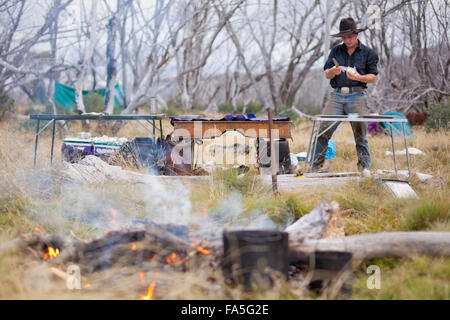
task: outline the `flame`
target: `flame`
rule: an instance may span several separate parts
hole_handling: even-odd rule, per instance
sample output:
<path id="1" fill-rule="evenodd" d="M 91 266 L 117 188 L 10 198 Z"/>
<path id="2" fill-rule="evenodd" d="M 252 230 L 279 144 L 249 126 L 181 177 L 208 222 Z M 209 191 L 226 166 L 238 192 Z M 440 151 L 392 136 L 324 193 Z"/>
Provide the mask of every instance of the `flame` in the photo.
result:
<path id="1" fill-rule="evenodd" d="M 142 295 L 140 299 L 143 300 L 152 300 L 152 297 L 153 293 L 156 283 L 157 282 L 153 281 L 148 288 L 148 291 L 146 295 Z"/>
<path id="2" fill-rule="evenodd" d="M 86 289 L 90 287 L 91 285 L 92 284 L 88 283 L 84 285 L 85 290 Z"/>
<path id="3" fill-rule="evenodd" d="M 104 215 L 109 224 L 110 229 L 116 230 L 120 228 L 120 224 L 118 218 L 118 211 L 114 209 L 111 208 L 109 212 L 105 212 Z"/>
<path id="4" fill-rule="evenodd" d="M 35 228 L 34 226 L 34 230 L 40 233 L 46 233 L 45 229 L 41 228 L 40 228 L 36 226 Z"/>
<path id="5" fill-rule="evenodd" d="M 60 250 L 58 248 L 54 249 L 53 247 L 48 247 L 48 252 L 44 254 L 44 260 L 47 260 L 48 258 L 52 259 L 56 257 L 60 254 Z"/>
<path id="6" fill-rule="evenodd" d="M 199 246 L 197 246 L 193 243 L 191 243 L 191 246 L 203 254 L 208 255 L 212 252 L 211 251 L 203 248 Z"/>
<path id="7" fill-rule="evenodd" d="M 136 251 L 137 249 L 136 243 L 134 242 L 133 241 L 131 248 L 132 251 Z"/>
<path id="8" fill-rule="evenodd" d="M 166 262 L 169 264 L 177 264 L 181 262 L 181 258 L 175 253 L 170 254 L 172 255 L 166 257 Z"/>
<path id="9" fill-rule="evenodd" d="M 209 216 L 208 215 L 208 211 L 206 207 L 203 207 L 202 212 L 205 217 Z"/>
<path id="10" fill-rule="evenodd" d="M 139 271 L 139 277 L 142 283 L 145 283 L 145 274 L 141 271 Z"/>

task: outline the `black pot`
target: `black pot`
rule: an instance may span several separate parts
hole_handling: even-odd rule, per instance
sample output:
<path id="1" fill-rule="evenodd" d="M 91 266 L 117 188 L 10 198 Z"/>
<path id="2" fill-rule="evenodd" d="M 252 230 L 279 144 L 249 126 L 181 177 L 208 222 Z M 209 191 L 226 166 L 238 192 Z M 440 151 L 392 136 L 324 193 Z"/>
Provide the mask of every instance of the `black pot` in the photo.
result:
<path id="1" fill-rule="evenodd" d="M 288 233 L 277 231 L 255 230 L 242 230 L 240 231 L 224 231 L 223 235 L 224 255 L 222 263 L 222 269 L 226 284 L 231 286 L 242 285 L 247 289 L 257 288 L 263 290 L 272 287 L 275 279 L 287 280 L 288 274 Z"/>
<path id="2" fill-rule="evenodd" d="M 352 253 L 348 252 L 328 251 L 322 251 L 320 252 L 316 252 L 310 256 L 310 267 L 314 267 L 313 272 L 313 276 L 309 284 L 309 289 L 318 294 L 322 294 L 325 289 L 329 289 L 336 288 L 338 296 L 345 298 L 347 297 L 351 297 L 352 291 L 352 279 L 351 274 L 352 268 L 351 264 L 352 260 Z"/>

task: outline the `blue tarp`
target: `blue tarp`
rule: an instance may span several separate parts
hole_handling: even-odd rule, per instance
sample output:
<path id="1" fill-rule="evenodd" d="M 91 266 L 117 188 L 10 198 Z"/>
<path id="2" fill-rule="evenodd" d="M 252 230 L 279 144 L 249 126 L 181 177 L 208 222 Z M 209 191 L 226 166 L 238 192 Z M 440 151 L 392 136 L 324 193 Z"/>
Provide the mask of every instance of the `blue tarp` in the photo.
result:
<path id="1" fill-rule="evenodd" d="M 240 115 L 235 115 L 229 114 L 220 119 L 198 117 L 190 117 L 178 116 L 180 117 L 172 116 L 170 117 L 171 121 L 172 126 L 173 125 L 173 121 L 256 121 L 254 122 L 263 121 L 268 121 L 268 118 L 263 118 L 249 117 L 245 115 L 239 114 Z M 290 117 L 276 117 L 278 118 L 273 118 L 273 121 L 290 121 Z"/>
<path id="2" fill-rule="evenodd" d="M 402 123 L 391 123 L 394 137 L 395 136 L 399 136 L 403 135 L 402 132 Z M 387 113 L 383 113 L 380 115 L 388 116 L 392 116 L 396 118 L 403 119 L 407 119 L 406 116 L 400 113 L 396 112 L 385 112 Z M 410 126 L 408 122 L 404 124 L 405 130 L 405 132 L 407 136 L 411 136 L 412 135 L 412 131 Z M 388 124 L 384 122 L 380 122 L 380 127 L 381 127 L 386 131 L 389 133 L 390 131 Z"/>

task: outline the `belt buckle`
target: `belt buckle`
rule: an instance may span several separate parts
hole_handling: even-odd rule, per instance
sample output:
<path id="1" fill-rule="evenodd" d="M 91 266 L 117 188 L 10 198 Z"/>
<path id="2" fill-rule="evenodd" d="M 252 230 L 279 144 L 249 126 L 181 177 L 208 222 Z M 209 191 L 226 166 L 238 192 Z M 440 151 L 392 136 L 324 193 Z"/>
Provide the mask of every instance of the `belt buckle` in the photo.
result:
<path id="1" fill-rule="evenodd" d="M 341 93 L 347 94 L 348 92 L 349 94 L 350 88 L 349 87 L 341 87 Z"/>

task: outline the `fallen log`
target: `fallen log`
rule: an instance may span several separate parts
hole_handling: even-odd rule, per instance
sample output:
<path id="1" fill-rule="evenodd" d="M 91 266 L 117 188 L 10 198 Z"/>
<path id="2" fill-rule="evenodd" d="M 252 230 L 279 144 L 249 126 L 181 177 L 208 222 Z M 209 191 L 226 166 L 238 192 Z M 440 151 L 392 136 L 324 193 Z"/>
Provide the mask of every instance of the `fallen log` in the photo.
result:
<path id="1" fill-rule="evenodd" d="M 291 263 L 302 262 L 308 261 L 310 254 L 316 251 L 344 251 L 351 252 L 355 260 L 392 257 L 408 257 L 414 255 L 441 256 L 450 257 L 450 232 L 421 232 L 387 232 L 372 234 L 364 234 L 338 238 L 330 238 L 315 240 L 306 240 L 290 237 L 289 242 L 290 251 L 289 254 Z"/>
<path id="2" fill-rule="evenodd" d="M 194 249 L 190 244 L 174 235 L 151 226 L 146 226 L 143 228 L 127 229 L 116 231 L 112 231 L 103 236 L 81 244 L 68 250 L 62 252 L 60 259 L 66 262 L 73 262 L 81 264 L 88 272 L 92 272 L 110 267 L 116 265 L 139 264 L 155 257 L 160 261 L 164 261 L 165 257 L 172 253 L 183 256 Z"/>
<path id="3" fill-rule="evenodd" d="M 51 267 L 50 270 L 50 272 L 58 278 L 65 281 L 70 278 L 70 275 L 63 271 L 53 267 Z"/>

